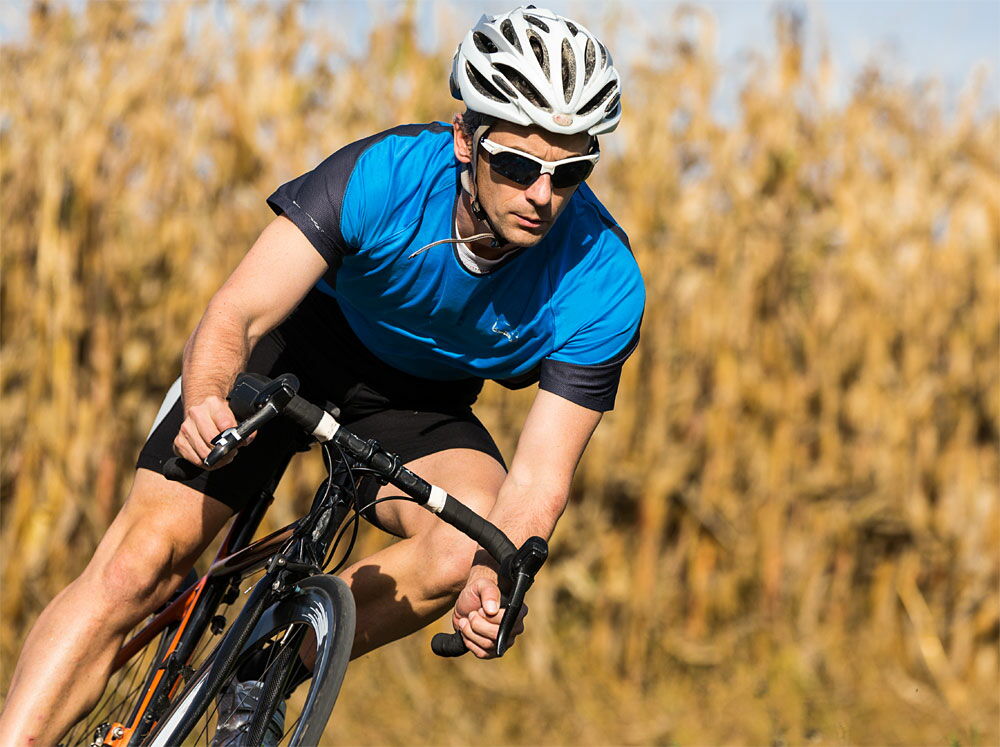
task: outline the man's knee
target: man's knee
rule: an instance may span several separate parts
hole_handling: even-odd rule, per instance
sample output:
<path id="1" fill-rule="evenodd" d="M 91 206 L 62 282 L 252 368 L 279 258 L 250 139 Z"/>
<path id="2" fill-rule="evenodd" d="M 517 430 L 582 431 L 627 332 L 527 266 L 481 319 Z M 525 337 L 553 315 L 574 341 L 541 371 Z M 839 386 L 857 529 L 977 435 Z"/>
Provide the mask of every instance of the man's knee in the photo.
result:
<path id="1" fill-rule="evenodd" d="M 427 597 L 456 597 L 464 587 L 470 572 L 477 548 L 477 544 L 449 526 L 443 526 L 432 529 L 424 539 L 427 554 L 430 560 L 425 576 L 426 590 Z"/>
<path id="2" fill-rule="evenodd" d="M 188 569 L 177 563 L 174 550 L 170 542 L 151 533 L 140 542 L 127 539 L 106 561 L 90 565 L 78 582 L 86 591 L 92 603 L 109 620 L 119 621 L 124 624 L 133 624 L 165 601 Z"/>
<path id="3" fill-rule="evenodd" d="M 201 552 L 231 515 L 229 508 L 182 485 L 167 482 L 161 476 L 140 469 L 124 508 L 109 529 L 90 564 L 76 584 L 91 596 L 92 604 L 111 620 L 129 624 L 159 606 L 166 600 Z"/>

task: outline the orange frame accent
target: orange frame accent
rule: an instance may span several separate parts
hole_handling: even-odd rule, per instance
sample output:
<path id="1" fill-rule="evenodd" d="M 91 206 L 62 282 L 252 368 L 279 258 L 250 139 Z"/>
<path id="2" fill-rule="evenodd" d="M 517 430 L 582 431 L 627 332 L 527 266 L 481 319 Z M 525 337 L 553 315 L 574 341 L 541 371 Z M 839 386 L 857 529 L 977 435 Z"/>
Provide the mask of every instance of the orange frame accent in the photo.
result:
<path id="1" fill-rule="evenodd" d="M 198 582 L 183 593 L 122 646 L 112 662 L 112 674 L 119 669 L 140 650 L 147 645 L 171 623 L 181 621 L 179 626 L 161 662 L 175 651 L 209 579 L 216 576 L 233 574 L 269 557 L 273 551 L 291 537 L 297 525 L 297 521 L 250 544 L 233 554 L 228 554 L 236 528 L 235 523 L 221 545 L 209 570 Z M 107 747 L 125 747 L 138 727 L 164 674 L 162 669 L 157 672 L 146 691 L 131 725 L 113 723 L 103 743 Z M 119 728 L 123 729 L 121 735 L 113 739 L 111 735 Z M 172 697 L 179 683 L 175 682 L 170 691 Z"/>
<path id="2" fill-rule="evenodd" d="M 113 671 L 117 670 L 142 647 L 146 645 L 170 623 L 180 619 L 180 624 L 171 642 L 160 663 L 174 652 L 186 628 L 197 602 L 200 598 L 209 577 L 207 574 L 196 584 L 172 603 L 168 608 L 158 615 L 124 646 L 120 650 L 113 662 Z M 116 728 L 122 728 L 122 734 L 114 739 L 105 738 L 104 744 L 114 747 L 124 747 L 134 733 L 150 702 L 154 693 L 164 674 L 164 669 L 159 669 L 147 689 L 132 725 L 113 724 L 108 735 L 115 733 Z M 171 695 L 176 689 L 176 682 L 171 690 Z"/>

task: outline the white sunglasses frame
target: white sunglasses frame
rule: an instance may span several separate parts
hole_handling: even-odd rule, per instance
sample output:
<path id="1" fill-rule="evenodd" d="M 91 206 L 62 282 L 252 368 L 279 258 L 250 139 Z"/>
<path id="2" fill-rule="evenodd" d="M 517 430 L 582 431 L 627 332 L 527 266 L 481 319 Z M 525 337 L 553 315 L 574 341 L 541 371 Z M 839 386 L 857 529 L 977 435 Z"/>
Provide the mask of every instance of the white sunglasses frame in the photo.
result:
<path id="1" fill-rule="evenodd" d="M 600 157 L 600 151 L 598 150 L 591 154 L 571 157 L 554 161 L 546 161 L 526 152 L 491 141 L 486 136 L 480 140 L 480 146 L 492 155 L 501 152 L 509 152 L 526 158 L 541 165 L 539 177 L 544 174 L 553 175 L 557 167 L 563 165 L 581 161 L 590 161 L 595 167 Z"/>

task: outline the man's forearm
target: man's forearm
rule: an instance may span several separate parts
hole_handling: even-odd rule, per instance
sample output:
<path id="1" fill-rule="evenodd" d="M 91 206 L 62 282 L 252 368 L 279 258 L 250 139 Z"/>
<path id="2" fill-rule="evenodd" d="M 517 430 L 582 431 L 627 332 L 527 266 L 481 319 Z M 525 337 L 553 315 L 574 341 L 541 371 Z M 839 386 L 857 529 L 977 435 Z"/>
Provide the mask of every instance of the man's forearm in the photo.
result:
<path id="1" fill-rule="evenodd" d="M 254 343 L 248 335 L 249 325 L 228 311 L 224 304 L 213 300 L 185 346 L 183 360 L 182 382 L 184 406 L 189 407 L 213 396 L 225 399 L 238 373 L 244 370 Z"/>
<path id="2" fill-rule="evenodd" d="M 539 536 L 547 540 L 551 537 L 556 525 L 568 502 L 568 493 L 554 490 L 545 490 L 537 486 L 519 484 L 508 477 L 498 496 L 493 508 L 486 518 L 503 531 L 514 544 L 519 547 L 531 536 Z M 476 564 L 481 572 L 488 572 L 496 565 L 488 560 L 486 553 L 482 552 L 477 555 Z"/>

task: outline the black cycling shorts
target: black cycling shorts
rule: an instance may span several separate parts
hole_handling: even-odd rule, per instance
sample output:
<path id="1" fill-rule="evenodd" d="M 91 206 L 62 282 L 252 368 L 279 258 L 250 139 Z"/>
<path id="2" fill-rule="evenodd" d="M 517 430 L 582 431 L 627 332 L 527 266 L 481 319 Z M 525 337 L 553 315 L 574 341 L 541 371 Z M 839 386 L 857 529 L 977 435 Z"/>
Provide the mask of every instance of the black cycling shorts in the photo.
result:
<path id="1" fill-rule="evenodd" d="M 248 359 L 247 370 L 272 377 L 293 372 L 300 381 L 299 393 L 308 400 L 325 408 L 340 407 L 339 422 L 360 437 L 377 439 L 385 449 L 399 455 L 404 463 L 450 448 L 476 449 L 505 464 L 493 438 L 471 410 L 484 382 L 477 378 L 443 382 L 416 377 L 389 366 L 373 355 L 352 332 L 333 298 L 313 290 L 287 320 L 261 340 Z M 308 448 L 309 438 L 287 420 L 279 419 L 264 426 L 251 444 L 240 449 L 232 463 L 182 482 L 238 511 L 259 499 L 262 494 L 273 490 L 295 452 Z M 162 474 L 163 464 L 174 455 L 172 445 L 184 417 L 179 392 L 172 405 L 166 401 L 136 464 Z"/>

